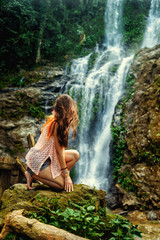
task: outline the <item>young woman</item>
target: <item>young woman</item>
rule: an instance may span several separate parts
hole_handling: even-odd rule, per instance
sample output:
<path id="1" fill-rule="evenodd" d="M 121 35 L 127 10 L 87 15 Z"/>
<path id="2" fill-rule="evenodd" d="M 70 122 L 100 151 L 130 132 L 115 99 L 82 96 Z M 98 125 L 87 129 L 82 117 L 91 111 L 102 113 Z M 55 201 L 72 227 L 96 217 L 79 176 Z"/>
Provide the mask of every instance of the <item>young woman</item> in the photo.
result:
<path id="1" fill-rule="evenodd" d="M 72 181 L 70 177 L 69 171 L 75 164 L 79 158 L 79 153 L 75 150 L 65 150 L 66 147 L 68 147 L 68 137 L 70 128 L 74 129 L 73 130 L 73 139 L 76 135 L 78 123 L 78 113 L 77 106 L 74 100 L 70 96 L 66 94 L 61 94 L 56 100 L 52 114 L 42 128 L 42 132 L 35 146 L 30 149 L 26 156 L 27 164 L 28 168 L 25 174 L 27 181 L 27 187 L 29 190 L 32 189 L 32 179 L 35 179 L 57 190 L 64 189 L 68 192 L 73 191 L 73 185 Z"/>

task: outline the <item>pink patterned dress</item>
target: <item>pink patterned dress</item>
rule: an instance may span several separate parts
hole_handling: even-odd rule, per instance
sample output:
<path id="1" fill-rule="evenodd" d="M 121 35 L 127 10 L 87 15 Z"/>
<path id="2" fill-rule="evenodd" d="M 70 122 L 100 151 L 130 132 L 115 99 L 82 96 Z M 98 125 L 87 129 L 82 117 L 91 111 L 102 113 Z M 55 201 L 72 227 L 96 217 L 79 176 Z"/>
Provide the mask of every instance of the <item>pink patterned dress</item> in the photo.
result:
<path id="1" fill-rule="evenodd" d="M 25 158 L 26 158 L 27 162 L 27 166 L 37 175 L 39 174 L 41 167 L 45 161 L 49 158 L 51 159 L 51 169 L 52 177 L 55 178 L 61 175 L 61 167 L 58 159 L 54 141 L 54 136 L 52 136 L 48 137 L 48 130 L 50 127 L 50 125 L 46 123 L 41 134 L 35 146 L 30 149 Z"/>

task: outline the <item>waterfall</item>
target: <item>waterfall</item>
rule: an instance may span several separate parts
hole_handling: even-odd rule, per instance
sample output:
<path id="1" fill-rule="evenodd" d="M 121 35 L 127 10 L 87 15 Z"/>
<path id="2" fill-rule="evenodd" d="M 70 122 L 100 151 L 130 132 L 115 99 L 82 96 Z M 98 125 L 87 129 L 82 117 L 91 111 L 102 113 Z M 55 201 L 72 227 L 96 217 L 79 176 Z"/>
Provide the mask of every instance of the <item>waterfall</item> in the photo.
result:
<path id="1" fill-rule="evenodd" d="M 151 3 L 150 11 L 149 12 L 149 16 L 148 18 L 143 42 L 142 47 L 148 47 L 150 48 L 154 46 L 159 43 L 160 43 L 160 1 L 158 0 L 152 0 Z"/>
<path id="2" fill-rule="evenodd" d="M 122 41 L 122 22 L 123 0 L 108 0 L 107 2 L 105 16 L 106 29 L 104 47 L 101 51 L 97 45 L 94 53 L 82 58 L 73 60 L 70 72 L 70 76 L 72 80 L 67 83 L 66 93 L 68 93 L 77 101 L 79 108 L 80 125 L 78 131 L 78 149 L 80 153 L 80 159 L 76 167 L 77 183 L 83 183 L 103 189 L 108 190 L 109 186 L 110 166 L 110 161 L 109 150 L 111 139 L 111 134 L 110 127 L 116 104 L 122 96 L 124 92 L 125 79 L 133 56 L 125 56 L 125 52 L 122 46 L 121 39 Z M 88 71 L 88 66 L 94 54 L 97 56 L 95 63 L 92 69 Z"/>
<path id="3" fill-rule="evenodd" d="M 120 47 L 121 46 L 122 34 L 122 20 L 123 4 L 123 0 L 116 0 L 114 1 L 107 1 L 107 3 L 105 15 L 105 22 L 106 26 L 105 33 L 105 41 L 107 46 L 115 46 L 115 45 Z"/>

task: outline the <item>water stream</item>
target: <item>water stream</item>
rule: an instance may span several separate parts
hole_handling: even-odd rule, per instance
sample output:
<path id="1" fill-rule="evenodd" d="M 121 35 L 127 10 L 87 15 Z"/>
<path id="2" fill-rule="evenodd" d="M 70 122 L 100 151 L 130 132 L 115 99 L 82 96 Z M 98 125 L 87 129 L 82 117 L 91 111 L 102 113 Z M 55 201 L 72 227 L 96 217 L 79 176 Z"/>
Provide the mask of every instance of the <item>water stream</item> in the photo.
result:
<path id="1" fill-rule="evenodd" d="M 148 18 L 146 28 L 142 45 L 142 47 L 148 47 L 150 48 L 154 46 L 159 43 L 160 43 L 160 1 L 158 0 L 151 0 L 151 5 L 149 13 L 149 17 Z"/>
<path id="2" fill-rule="evenodd" d="M 108 0 L 107 2 L 105 16 L 106 29 L 105 40 L 103 47 L 103 49 L 99 49 L 97 44 L 94 54 L 98 56 L 92 69 L 88 72 L 88 64 L 92 58 L 92 54 L 85 57 L 73 60 L 70 73 L 72 80 L 68 84 L 66 90 L 79 104 L 80 112 L 79 143 L 78 149 L 79 149 L 81 157 L 76 170 L 78 183 L 83 183 L 107 190 L 109 186 L 110 165 L 109 146 L 110 148 L 111 134 L 110 127 L 116 104 L 122 96 L 124 92 L 125 79 L 133 56 L 126 56 L 121 42 L 123 34 L 122 29 L 123 0 Z"/>
<path id="3" fill-rule="evenodd" d="M 122 43 L 123 30 L 122 25 L 123 0 L 108 0 L 106 7 L 105 18 L 106 28 L 105 41 L 103 45 L 103 49 L 99 49 L 98 44 L 96 47 L 94 53 L 82 58 L 77 59 L 72 62 L 70 73 L 71 81 L 68 82 L 66 90 L 78 103 L 80 111 L 80 122 L 78 140 L 78 149 L 80 153 L 80 160 L 76 168 L 76 183 L 83 183 L 103 189 L 108 190 L 110 185 L 111 166 L 110 159 L 110 152 L 111 132 L 110 128 L 112 119 L 116 105 L 124 93 L 125 81 L 127 73 L 133 58 L 133 55 L 127 56 L 123 48 Z M 158 43 L 159 37 L 157 33 L 160 22 L 159 13 L 160 4 L 158 0 L 152 0 L 143 43 L 142 45 L 148 47 L 153 46 Z M 89 62 L 91 61 L 93 54 L 97 56 L 95 63 L 92 69 L 88 71 Z"/>

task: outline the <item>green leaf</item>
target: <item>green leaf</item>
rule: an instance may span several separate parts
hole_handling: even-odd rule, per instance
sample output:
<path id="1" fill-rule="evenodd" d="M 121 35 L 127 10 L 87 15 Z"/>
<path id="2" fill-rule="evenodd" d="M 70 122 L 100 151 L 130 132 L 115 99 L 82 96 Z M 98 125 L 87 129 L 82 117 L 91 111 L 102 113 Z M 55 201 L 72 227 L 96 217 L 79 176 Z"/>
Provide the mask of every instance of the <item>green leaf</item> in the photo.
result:
<path id="1" fill-rule="evenodd" d="M 86 221 L 88 221 L 88 222 L 92 220 L 92 217 L 88 217 L 87 216 Z"/>
<path id="2" fill-rule="evenodd" d="M 75 226 L 71 226 L 70 228 L 75 231 L 77 230 L 77 227 Z"/>
<path id="3" fill-rule="evenodd" d="M 115 233 L 113 232 L 111 233 L 115 236 L 118 236 L 118 233 L 116 231 Z"/>
<path id="4" fill-rule="evenodd" d="M 99 221 L 99 217 L 97 216 L 98 217 L 94 217 L 94 223 L 97 223 Z"/>
<path id="5" fill-rule="evenodd" d="M 118 220 L 120 219 L 114 219 L 114 223 L 116 224 L 120 224 L 122 223 Z"/>
<path id="6" fill-rule="evenodd" d="M 95 206 L 91 206 L 93 205 L 87 207 L 88 212 L 89 211 L 91 211 L 95 210 Z"/>
<path id="7" fill-rule="evenodd" d="M 142 238 L 142 236 L 140 232 L 138 234 L 138 232 L 131 235 L 134 237 L 135 239 L 135 237 L 139 237 Z"/>
<path id="8" fill-rule="evenodd" d="M 123 234 L 121 230 L 119 229 L 117 230 L 118 236 L 122 236 Z"/>
<path id="9" fill-rule="evenodd" d="M 126 224 L 122 224 L 122 227 L 129 229 L 130 229 L 130 226 Z"/>
<path id="10" fill-rule="evenodd" d="M 70 216 L 74 216 L 74 210 L 70 208 L 66 208 L 65 213 L 69 215 Z"/>
<path id="11" fill-rule="evenodd" d="M 105 223 L 103 222 L 99 222 L 100 225 L 105 225 Z"/>

